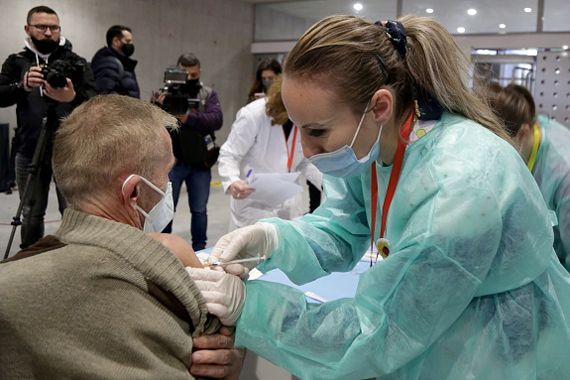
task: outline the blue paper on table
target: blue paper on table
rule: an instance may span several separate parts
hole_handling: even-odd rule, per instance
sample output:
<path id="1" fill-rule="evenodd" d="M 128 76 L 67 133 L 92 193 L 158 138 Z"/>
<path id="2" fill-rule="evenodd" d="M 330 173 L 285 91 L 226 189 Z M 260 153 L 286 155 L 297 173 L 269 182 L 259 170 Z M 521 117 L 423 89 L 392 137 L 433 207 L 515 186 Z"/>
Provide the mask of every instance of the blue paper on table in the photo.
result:
<path id="1" fill-rule="evenodd" d="M 303 285 L 296 285 L 290 281 L 284 273 L 277 269 L 268 272 L 255 281 L 266 281 L 283 284 L 297 289 L 303 292 L 307 295 L 316 295 L 326 301 L 331 301 L 343 298 L 351 298 L 355 295 L 360 274 L 369 269 L 370 262 L 360 261 L 351 272 L 336 272 Z M 308 296 L 310 302 L 319 302 L 309 298 Z"/>

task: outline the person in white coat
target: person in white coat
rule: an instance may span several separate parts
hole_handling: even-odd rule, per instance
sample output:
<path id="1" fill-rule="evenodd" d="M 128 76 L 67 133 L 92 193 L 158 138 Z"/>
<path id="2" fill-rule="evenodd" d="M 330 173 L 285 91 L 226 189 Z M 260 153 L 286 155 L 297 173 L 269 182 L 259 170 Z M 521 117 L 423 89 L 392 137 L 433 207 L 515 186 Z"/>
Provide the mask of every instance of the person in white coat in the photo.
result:
<path id="1" fill-rule="evenodd" d="M 230 201 L 231 216 L 230 221 L 230 230 L 250 225 L 263 218 L 278 216 L 284 219 L 293 219 L 306 213 L 309 209 L 303 202 L 302 192 L 278 205 L 263 204 L 249 197 L 254 190 L 246 181 L 247 172 L 251 169 L 253 173 L 276 173 L 299 172 L 318 188 L 322 186 L 322 174 L 303 155 L 298 128 L 290 122 L 281 99 L 281 80 L 277 77 L 269 91 L 267 97 L 256 100 L 239 110 L 227 140 L 221 147 L 218 162 L 218 168 L 225 193 L 231 196 Z"/>

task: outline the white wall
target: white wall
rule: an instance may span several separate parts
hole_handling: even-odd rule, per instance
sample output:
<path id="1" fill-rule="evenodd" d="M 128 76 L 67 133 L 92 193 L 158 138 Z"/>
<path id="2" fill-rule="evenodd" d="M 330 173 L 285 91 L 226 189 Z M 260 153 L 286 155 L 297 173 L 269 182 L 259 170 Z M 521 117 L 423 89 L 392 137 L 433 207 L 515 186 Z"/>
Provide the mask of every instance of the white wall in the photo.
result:
<path id="1" fill-rule="evenodd" d="M 133 29 L 135 48 L 133 58 L 139 61 L 136 71 L 143 99 L 148 99 L 152 91 L 161 86 L 163 72 L 166 67 L 174 64 L 181 53 L 194 52 L 202 62 L 202 80 L 218 91 L 224 113 L 224 126 L 218 135 L 218 142 L 225 140 L 236 112 L 245 103 L 253 75 L 253 57 L 250 51 L 253 32 L 253 5 L 234 0 L 47 0 L 43 1 L 17 0 L 1 0 L 0 23 L 4 32 L 3 41 L 0 47 L 0 58 L 2 62 L 11 54 L 22 50 L 25 35 L 24 28 L 27 11 L 36 5 L 46 5 L 52 8 L 59 14 L 62 34 L 72 42 L 75 52 L 90 61 L 95 52 L 105 44 L 105 32 L 111 25 L 120 24 L 129 26 Z M 9 122 L 12 127 L 16 126 L 15 107 L 0 109 L 0 122 Z"/>

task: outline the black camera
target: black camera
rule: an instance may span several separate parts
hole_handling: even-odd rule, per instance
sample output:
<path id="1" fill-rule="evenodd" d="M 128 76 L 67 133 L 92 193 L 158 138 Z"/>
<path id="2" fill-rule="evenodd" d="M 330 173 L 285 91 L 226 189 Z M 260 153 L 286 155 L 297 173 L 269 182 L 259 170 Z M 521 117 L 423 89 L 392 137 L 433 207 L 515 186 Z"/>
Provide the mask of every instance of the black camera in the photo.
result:
<path id="1" fill-rule="evenodd" d="M 76 84 L 81 78 L 81 73 L 83 72 L 84 66 L 83 62 L 79 61 L 73 61 L 57 60 L 47 65 L 42 66 L 42 74 L 49 85 L 55 88 L 61 88 L 66 86 L 67 82 L 66 78 L 70 78 Z"/>
<path id="2" fill-rule="evenodd" d="M 161 108 L 172 115 L 181 115 L 186 113 L 190 109 L 199 109 L 200 104 L 200 100 L 198 97 L 199 88 L 190 88 L 187 84 L 187 75 L 186 71 L 176 68 L 167 68 L 164 74 L 164 84 L 163 91 L 166 95 Z"/>

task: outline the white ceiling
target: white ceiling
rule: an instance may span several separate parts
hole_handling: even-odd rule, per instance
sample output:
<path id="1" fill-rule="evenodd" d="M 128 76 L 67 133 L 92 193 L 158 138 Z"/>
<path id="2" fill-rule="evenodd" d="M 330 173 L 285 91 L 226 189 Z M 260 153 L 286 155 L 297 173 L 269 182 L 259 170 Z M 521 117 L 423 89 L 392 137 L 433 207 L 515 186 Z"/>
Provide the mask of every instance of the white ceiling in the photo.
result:
<path id="1" fill-rule="evenodd" d="M 486 34 L 524 32 L 535 32 L 537 27 L 537 14 L 538 0 L 402 0 L 402 14 L 414 14 L 434 17 L 449 29 L 451 33 L 458 34 L 457 27 L 465 27 L 465 34 Z M 309 0 L 293 1 L 271 0 L 241 0 L 255 4 L 259 8 L 269 9 L 297 18 L 312 20 L 319 19 L 332 14 L 358 14 L 372 20 L 383 20 L 396 17 L 397 0 Z M 567 0 L 545 0 L 543 31 L 570 31 L 570 8 Z M 351 5 L 358 1 L 363 5 L 362 11 L 356 12 Z M 477 14 L 473 16 L 466 14 L 469 8 L 477 9 Z M 429 14 L 425 13 L 426 8 L 433 8 L 435 13 Z M 523 12 L 525 7 L 531 8 L 533 12 L 527 13 Z M 506 24 L 506 29 L 500 29 L 498 24 Z"/>

